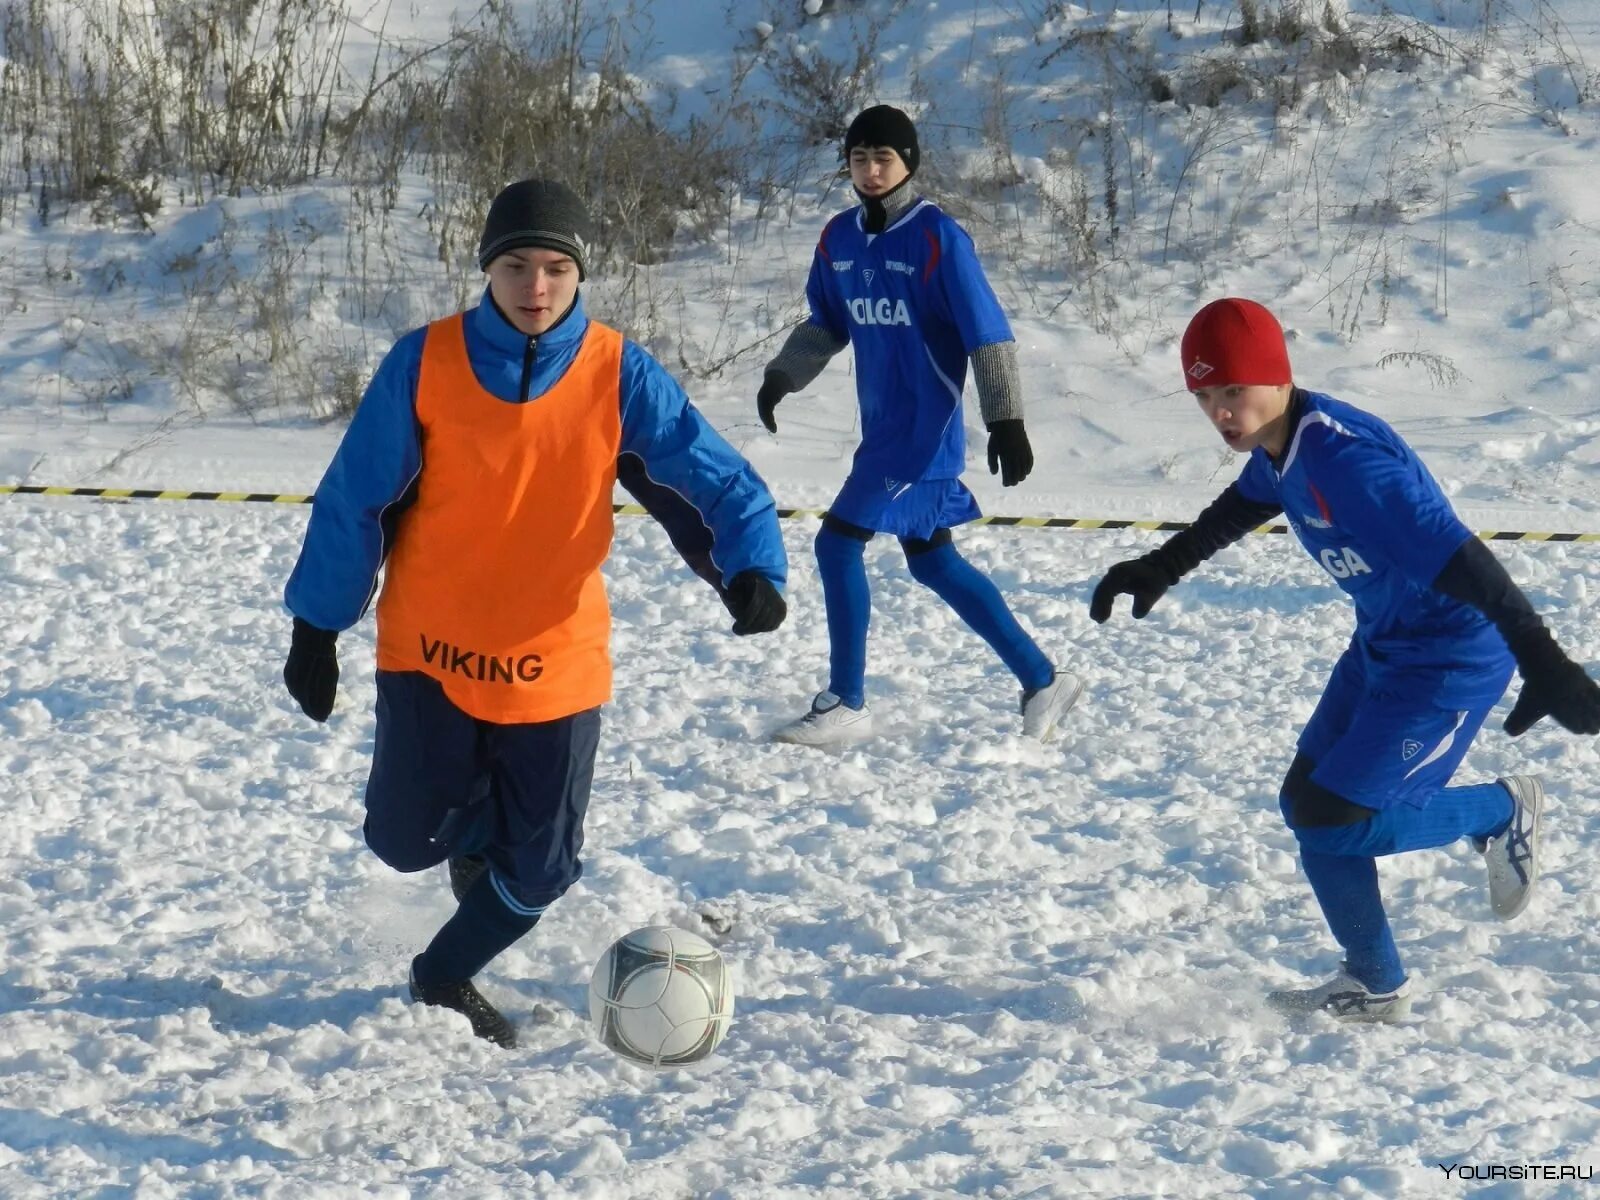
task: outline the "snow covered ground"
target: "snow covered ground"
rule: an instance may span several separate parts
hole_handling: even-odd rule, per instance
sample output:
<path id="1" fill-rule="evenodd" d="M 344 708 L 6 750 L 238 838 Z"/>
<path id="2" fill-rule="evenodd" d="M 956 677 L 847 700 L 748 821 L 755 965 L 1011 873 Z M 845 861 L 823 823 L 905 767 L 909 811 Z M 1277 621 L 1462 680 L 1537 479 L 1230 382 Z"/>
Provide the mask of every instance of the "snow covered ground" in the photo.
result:
<path id="1" fill-rule="evenodd" d="M 1544 724 L 1513 742 L 1492 717 L 1461 777 L 1539 772 L 1549 787 L 1548 872 L 1534 907 L 1512 926 L 1490 920 L 1481 861 L 1465 846 L 1385 861 L 1382 872 L 1402 952 L 1423 989 L 1410 1023 L 1378 1029 L 1289 1022 L 1263 1008 L 1265 989 L 1326 974 L 1337 961 L 1275 808 L 1276 785 L 1352 621 L 1343 598 L 1287 537 L 1248 537 L 1169 594 L 1146 621 L 1089 622 L 1087 594 L 1102 570 L 1161 535 L 978 527 L 960 536 L 1047 648 L 1090 683 L 1056 742 L 1023 741 L 1012 682 L 978 640 L 910 579 L 892 541 L 869 547 L 875 606 L 868 684 L 881 731 L 861 747 L 819 754 L 766 741 L 825 682 L 825 632 L 807 519 L 789 522 L 791 620 L 773 637 L 733 639 L 723 611 L 648 520 L 622 518 L 610 567 L 618 683 L 601 745 L 583 881 L 483 981 L 524 1030 L 510 1054 L 470 1039 L 460 1018 L 403 1002 L 404 963 L 450 911 L 444 875 L 395 876 L 361 845 L 361 795 L 372 738 L 372 625 L 344 637 L 339 708 L 324 728 L 295 711 L 278 678 L 289 629 L 279 598 L 307 517 L 301 506 L 10 498 L 0 508 L 0 755 L 10 799 L 0 831 L 0 1196 L 186 1197 L 894 1198 L 1595 1196 L 1600 1153 L 1599 745 Z M 1600 64 L 1600 22 L 1588 0 L 1495 5 L 1506 39 L 1421 76 L 1375 71 L 1262 138 L 1214 144 L 1177 212 L 1184 254 L 1160 256 L 1161 206 L 1129 226 L 1114 330 L 1097 326 L 1086 283 L 1007 256 L 1042 238 L 978 230 L 1017 329 L 1038 471 L 1004 493 L 984 472 L 975 405 L 971 484 L 992 514 L 1187 519 L 1238 469 L 1178 387 L 1175 337 L 1197 303 L 1228 292 L 1261 298 L 1283 315 L 1300 379 L 1381 413 L 1419 448 L 1474 529 L 1600 532 L 1600 199 L 1590 186 L 1600 121 L 1573 81 Z M 244 416 L 187 402 L 159 382 L 122 397 L 115 351 L 139 343 L 153 359 L 184 343 L 172 257 L 228 236 L 243 266 L 254 233 L 314 209 L 314 193 L 166 213 L 152 235 L 64 221 L 0 225 L 0 482 L 310 492 L 341 431 L 277 402 Z M 737 1018 L 719 1054 L 698 1068 L 657 1074 L 626 1065 L 589 1037 L 584 990 L 592 962 L 615 935 L 659 921 L 714 937 L 738 979 Z M 670 364 L 757 341 L 793 315 L 818 224 L 840 197 L 804 193 L 792 224 L 740 220 L 660 270 L 675 316 L 650 342 Z M 826 504 L 853 445 L 852 380 L 844 361 L 779 408 L 777 439 L 756 424 L 757 353 L 689 388 L 792 508 Z M 1162 16 L 1154 0 L 1120 5 L 907 5 L 881 48 L 887 100 L 918 61 L 946 107 L 928 142 L 953 143 L 960 79 L 982 73 L 1048 7 L 1062 24 Z M 1600 665 L 1600 544 L 1516 541 L 1495 548 L 1574 657 Z M 660 77 L 715 80 L 737 30 L 711 4 L 661 28 Z M 1467 45 L 1484 5 L 1396 2 Z M 1164 113 L 1149 133 L 1150 181 L 1178 156 L 1183 113 Z M 1014 84 L 1032 105 L 1052 96 L 1039 46 L 1021 44 Z M 1205 6 L 1185 45 L 1215 46 L 1219 6 Z M 849 40 L 846 15 L 804 25 L 822 43 Z M 1589 1171 L 1582 1180 L 1507 1177 L 1530 1166 Z M 1048 128 L 1019 170 L 1044 171 Z M 1395 224 L 1363 224 L 1378 201 Z"/>
<path id="2" fill-rule="evenodd" d="M 623 520 L 611 569 L 619 681 L 601 750 L 585 878 L 528 939 L 490 968 L 485 987 L 524 1023 L 524 1047 L 510 1054 L 471 1040 L 461 1019 L 402 1001 L 403 963 L 450 911 L 443 873 L 394 876 L 360 844 L 360 792 L 372 735 L 371 627 L 346 638 L 340 707 L 326 730 L 293 712 L 277 677 L 286 631 L 277 596 L 305 518 L 300 508 L 11 500 L 6 508 L 0 721 L 9 803 L 0 843 L 5 965 L 0 984 L 0 1190 L 9 1196 L 1068 1197 L 1090 1195 L 1457 1195 L 1439 1164 L 1594 1164 L 1600 1137 L 1600 893 L 1592 879 L 1600 816 L 1598 748 L 1542 725 L 1518 742 L 1487 732 L 1463 773 L 1542 772 L 1550 786 L 1549 872 L 1536 906 L 1515 926 L 1490 920 L 1481 862 L 1467 847 L 1386 861 L 1383 873 L 1404 954 L 1426 989 L 1411 1023 L 1390 1029 L 1291 1024 L 1262 1006 L 1263 988 L 1326 972 L 1335 960 L 1272 800 L 1296 732 L 1349 631 L 1344 601 L 1286 538 L 1253 537 L 1170 595 L 1145 622 L 1089 623 L 1087 587 L 1150 534 L 979 530 L 964 541 L 1050 648 L 1090 683 L 1058 742 L 1021 740 L 1013 690 L 980 643 L 910 581 L 892 544 L 873 551 L 878 604 L 870 685 L 886 727 L 862 747 L 823 754 L 764 741 L 819 686 L 825 634 L 805 523 L 792 524 L 794 619 L 772 638 L 731 638 L 719 607 L 647 520 Z M 738 1017 L 720 1053 L 697 1069 L 657 1074 L 626 1065 L 591 1039 L 584 1014 L 587 971 L 609 937 L 642 923 L 673 922 L 710 934 L 706 914 L 732 922 L 720 945 L 739 979 Z M 1600 555 L 1593 546 L 1516 545 L 1501 552 L 1575 655 L 1600 662 Z M 1594 1184 L 1567 1182 L 1484 1194 L 1585 1195 Z"/>

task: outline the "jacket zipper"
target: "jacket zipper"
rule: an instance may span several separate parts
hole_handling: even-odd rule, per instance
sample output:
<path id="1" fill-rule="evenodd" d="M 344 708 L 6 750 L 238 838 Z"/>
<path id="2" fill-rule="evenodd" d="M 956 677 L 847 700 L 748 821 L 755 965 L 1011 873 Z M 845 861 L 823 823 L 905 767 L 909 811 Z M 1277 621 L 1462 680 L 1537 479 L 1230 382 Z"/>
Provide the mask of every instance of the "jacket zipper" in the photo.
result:
<path id="1" fill-rule="evenodd" d="M 526 402 L 529 397 L 532 370 L 537 344 L 537 337 L 531 335 L 527 340 L 523 358 L 522 371 L 519 392 L 519 402 Z"/>

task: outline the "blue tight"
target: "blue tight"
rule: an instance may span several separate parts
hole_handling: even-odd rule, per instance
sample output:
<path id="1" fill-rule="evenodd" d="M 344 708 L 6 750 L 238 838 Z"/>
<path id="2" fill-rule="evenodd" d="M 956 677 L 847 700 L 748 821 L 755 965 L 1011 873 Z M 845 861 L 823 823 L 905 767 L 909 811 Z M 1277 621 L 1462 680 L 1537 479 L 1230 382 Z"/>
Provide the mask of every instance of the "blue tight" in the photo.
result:
<path id="1" fill-rule="evenodd" d="M 1054 676 L 1054 667 L 1014 617 L 994 583 L 956 551 L 945 530 L 928 541 L 902 539 L 911 576 L 943 599 L 999 656 L 1026 689 L 1046 686 Z M 867 634 L 870 621 L 870 590 L 864 564 L 865 530 L 854 532 L 825 523 L 814 543 L 823 590 L 830 645 L 830 690 L 848 706 L 860 708 L 864 701 Z"/>
<path id="2" fill-rule="evenodd" d="M 1511 798 L 1505 787 L 1495 783 L 1441 789 L 1424 808 L 1402 803 L 1374 812 L 1370 818 L 1347 826 L 1295 828 L 1304 870 L 1333 935 L 1344 951 L 1347 971 L 1374 991 L 1389 991 L 1399 986 L 1406 978 L 1383 905 L 1376 866 L 1376 857 L 1447 845 L 1463 837 L 1493 837 L 1504 831 L 1511 817 Z"/>

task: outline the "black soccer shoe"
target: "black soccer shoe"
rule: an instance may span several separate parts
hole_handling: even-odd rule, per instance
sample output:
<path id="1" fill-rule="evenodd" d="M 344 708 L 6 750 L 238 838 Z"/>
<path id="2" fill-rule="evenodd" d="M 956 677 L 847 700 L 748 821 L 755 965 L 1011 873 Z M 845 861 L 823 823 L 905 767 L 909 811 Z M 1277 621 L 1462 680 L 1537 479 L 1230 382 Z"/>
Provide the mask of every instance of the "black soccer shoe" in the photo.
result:
<path id="1" fill-rule="evenodd" d="M 451 890 L 458 903 L 464 898 L 468 891 L 488 867 L 487 859 L 481 855 L 472 854 L 449 859 L 448 867 Z"/>
<path id="2" fill-rule="evenodd" d="M 479 993 L 470 981 L 422 987 L 415 979 L 414 964 L 408 986 L 412 1000 L 431 1006 L 444 1007 L 462 1014 L 469 1020 L 474 1035 L 505 1048 L 516 1048 L 517 1042 L 515 1028 L 507 1018 Z"/>

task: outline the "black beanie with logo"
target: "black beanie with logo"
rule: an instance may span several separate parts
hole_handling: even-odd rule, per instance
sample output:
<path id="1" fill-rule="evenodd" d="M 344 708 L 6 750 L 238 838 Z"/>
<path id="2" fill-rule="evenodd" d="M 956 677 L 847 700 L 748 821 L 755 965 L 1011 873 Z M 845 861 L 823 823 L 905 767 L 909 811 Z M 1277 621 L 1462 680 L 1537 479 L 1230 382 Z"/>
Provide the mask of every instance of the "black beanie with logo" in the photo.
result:
<path id="1" fill-rule="evenodd" d="M 580 280 L 586 279 L 587 260 L 593 231 L 589 213 L 582 200 L 563 182 L 546 179 L 526 179 L 506 186 L 492 201 L 478 248 L 479 267 L 485 270 L 496 257 L 514 249 L 536 247 L 553 250 L 570 256 L 578 266 Z"/>
<path id="2" fill-rule="evenodd" d="M 906 113 L 890 105 L 877 105 L 865 109 L 851 123 L 845 136 L 844 151 L 847 161 L 852 150 L 857 146 L 890 148 L 897 152 L 910 173 L 914 175 L 918 167 L 920 153 L 915 126 Z"/>

